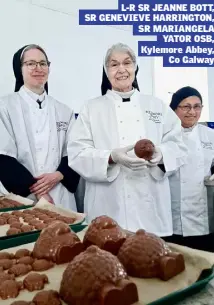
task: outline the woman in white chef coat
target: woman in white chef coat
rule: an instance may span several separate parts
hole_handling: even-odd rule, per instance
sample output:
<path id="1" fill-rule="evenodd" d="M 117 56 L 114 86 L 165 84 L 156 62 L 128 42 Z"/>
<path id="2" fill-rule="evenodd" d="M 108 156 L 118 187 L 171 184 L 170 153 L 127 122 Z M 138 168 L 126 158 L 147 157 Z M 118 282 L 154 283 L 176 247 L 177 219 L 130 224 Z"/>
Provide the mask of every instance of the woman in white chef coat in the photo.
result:
<path id="1" fill-rule="evenodd" d="M 68 151 L 69 165 L 86 180 L 86 186 L 84 206 L 89 221 L 98 216 L 105 214 L 116 220 L 122 227 L 134 231 L 141 228 L 165 237 L 172 230 L 172 221 L 169 184 L 167 174 L 176 169 L 185 161 L 185 149 L 181 141 L 181 124 L 173 111 L 157 98 L 140 94 L 135 76 L 137 70 L 136 57 L 133 51 L 126 45 L 120 43 L 112 46 L 107 52 L 105 59 L 102 89 L 102 96 L 86 102 L 70 134 L 68 144 Z M 142 159 L 137 158 L 133 151 L 134 144 L 139 140 L 144 138 L 150 139 L 155 145 L 155 152 L 150 163 Z M 165 167 L 165 173 L 157 166 L 160 161 Z"/>
<path id="2" fill-rule="evenodd" d="M 180 119 L 182 124 L 182 128 L 183 140 L 188 149 L 188 156 L 187 163 L 181 167 L 177 172 L 170 176 L 170 183 L 172 202 L 173 228 L 174 235 L 166 239 L 169 241 L 201 250 L 214 251 L 214 237 L 209 231 L 207 196 L 206 188 L 204 185 L 204 178 L 210 175 L 212 166 L 214 162 L 214 131 L 206 126 L 198 124 L 203 106 L 201 94 L 194 88 L 188 86 L 180 89 L 173 94 L 170 106 L 175 112 Z"/>
<path id="3" fill-rule="evenodd" d="M 50 63 L 44 50 L 39 45 L 29 45 L 22 48 L 16 52 L 13 58 L 13 68 L 16 79 L 15 93 L 11 94 L 0 99 L 0 171 L 1 193 L 11 192 L 25 197 L 29 196 L 34 199 L 39 199 L 44 197 L 51 202 L 76 211 L 76 205 L 73 192 L 74 193 L 77 187 L 79 180 L 79 175 L 68 166 L 67 149 L 67 140 L 68 132 L 71 128 L 74 120 L 74 114 L 68 107 L 48 95 L 48 87 L 47 83 Z"/>

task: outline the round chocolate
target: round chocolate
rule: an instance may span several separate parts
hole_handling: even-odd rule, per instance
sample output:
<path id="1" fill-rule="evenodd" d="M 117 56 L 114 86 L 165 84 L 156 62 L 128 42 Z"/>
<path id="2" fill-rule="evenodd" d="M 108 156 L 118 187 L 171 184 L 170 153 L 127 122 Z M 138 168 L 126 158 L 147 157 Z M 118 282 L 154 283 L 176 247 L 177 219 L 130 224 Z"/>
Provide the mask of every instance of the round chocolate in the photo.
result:
<path id="1" fill-rule="evenodd" d="M 34 211 L 29 209 L 24 210 L 27 211 L 25 213 L 31 216 L 35 215 L 34 214 Z"/>
<path id="2" fill-rule="evenodd" d="M 30 256 L 23 256 L 25 257 L 20 257 L 22 258 L 18 259 L 17 263 L 29 265 L 32 265 L 34 261 L 34 260 L 35 259 Z"/>
<path id="3" fill-rule="evenodd" d="M 55 220 L 51 218 L 48 217 L 48 218 L 43 221 L 45 223 L 43 224 L 48 224 L 48 225 L 54 222 Z"/>
<path id="4" fill-rule="evenodd" d="M 19 263 L 17 264 L 12 266 L 8 271 L 9 274 L 14 274 L 15 276 L 16 277 L 27 274 L 27 273 L 31 271 L 32 269 L 31 265 L 28 265 Z"/>
<path id="5" fill-rule="evenodd" d="M 22 223 L 18 222 L 12 222 L 14 223 L 10 224 L 10 228 L 14 228 L 21 229 L 22 225 Z"/>
<path id="6" fill-rule="evenodd" d="M 0 297 L 4 300 L 8 299 L 9 298 L 16 298 L 19 294 L 19 292 L 22 288 L 22 284 L 21 282 L 17 282 L 14 280 L 5 280 L 0 286 Z"/>
<path id="7" fill-rule="evenodd" d="M 47 227 L 47 224 L 41 223 L 37 224 L 35 226 L 36 231 L 37 230 L 42 230 Z"/>
<path id="8" fill-rule="evenodd" d="M 12 259 L 1 259 L 0 262 L 0 267 L 3 267 L 4 270 L 6 270 L 12 267 L 14 262 Z"/>
<path id="9" fill-rule="evenodd" d="M 32 214 L 31 210 L 27 209 L 26 209 L 21 212 L 24 214 Z"/>
<path id="10" fill-rule="evenodd" d="M 1 218 L 2 217 L 6 219 L 10 218 L 11 216 L 11 214 L 9 213 L 5 213 L 5 212 L 1 214 Z"/>
<path id="11" fill-rule="evenodd" d="M 3 225 L 7 224 L 7 222 L 5 218 L 4 217 L 0 217 L 0 226 Z"/>
<path id="12" fill-rule="evenodd" d="M 34 297 L 32 301 L 35 305 L 61 305 L 62 303 L 59 297 L 59 295 L 57 291 L 51 290 L 45 290 L 47 291 L 42 291 L 37 293 Z"/>
<path id="13" fill-rule="evenodd" d="M 7 223 L 10 224 L 15 223 L 13 222 L 18 222 L 19 221 L 17 217 L 13 216 L 11 217 L 10 217 L 7 219 Z"/>
<path id="14" fill-rule="evenodd" d="M 151 161 L 154 151 L 154 145 L 151 141 L 147 139 L 142 139 L 144 140 L 139 140 L 135 145 L 134 150 L 137 157 L 142 158 L 149 161 L 150 159 Z"/>
<path id="15" fill-rule="evenodd" d="M 19 218 L 20 217 L 22 217 L 23 213 L 20 211 L 12 211 L 12 213 L 11 214 Z"/>
<path id="16" fill-rule="evenodd" d="M 10 259 L 14 257 L 14 254 L 6 252 L 0 252 L 0 260 L 3 259 Z"/>
<path id="17" fill-rule="evenodd" d="M 45 284 L 49 282 L 48 279 L 48 277 L 44 274 L 34 273 L 30 273 L 30 274 L 26 276 L 23 282 L 24 288 L 31 292 L 37 290 L 41 290 L 43 289 Z"/>
<path id="18" fill-rule="evenodd" d="M 9 229 L 6 233 L 7 236 L 12 235 L 20 234 L 21 233 L 21 229 L 15 228 L 13 227 Z"/>
<path id="19" fill-rule="evenodd" d="M 57 219 L 65 223 L 69 224 L 73 224 L 74 223 L 76 219 L 72 217 L 60 216 L 58 216 Z"/>
<path id="20" fill-rule="evenodd" d="M 35 226 L 36 226 L 42 223 L 41 221 L 37 220 L 30 220 L 29 223 L 30 225 Z"/>
<path id="21" fill-rule="evenodd" d="M 28 232 L 32 231 L 34 227 L 30 225 L 22 225 L 21 230 L 23 232 Z"/>
<path id="22" fill-rule="evenodd" d="M 45 271 L 53 267 L 54 265 L 54 263 L 48 260 L 44 259 L 37 259 L 33 262 L 32 267 L 34 271 Z"/>
<path id="23" fill-rule="evenodd" d="M 27 249 L 21 249 L 17 250 L 15 254 L 15 258 L 19 259 L 20 258 L 26 256 L 31 256 L 31 251 Z"/>
<path id="24" fill-rule="evenodd" d="M 2 283 L 7 280 L 14 280 L 15 278 L 14 274 L 9 274 L 5 272 L 0 272 L 0 286 L 1 284 Z"/>
<path id="25" fill-rule="evenodd" d="M 37 217 L 41 220 L 46 220 L 50 218 L 46 215 L 44 215 L 42 214 Z"/>

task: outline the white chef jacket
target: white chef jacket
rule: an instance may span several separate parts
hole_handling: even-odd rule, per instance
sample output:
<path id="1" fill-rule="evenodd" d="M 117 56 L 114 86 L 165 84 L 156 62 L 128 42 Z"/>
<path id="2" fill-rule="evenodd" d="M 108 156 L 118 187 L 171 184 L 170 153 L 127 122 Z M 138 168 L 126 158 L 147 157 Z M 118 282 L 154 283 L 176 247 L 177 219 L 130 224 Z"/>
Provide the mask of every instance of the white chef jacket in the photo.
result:
<path id="1" fill-rule="evenodd" d="M 210 170 L 214 160 L 214 131 L 206 126 L 198 124 L 192 128 L 182 129 L 183 136 L 183 140 L 188 149 L 188 156 L 187 163 L 181 167 L 178 171 L 169 177 L 172 201 L 173 228 L 174 234 L 189 236 L 204 235 L 209 233 L 208 211 L 207 200 L 207 191 L 204 185 L 204 178 L 210 175 Z"/>
<path id="2" fill-rule="evenodd" d="M 150 96 L 142 95 L 136 89 L 129 102 L 122 102 L 122 98 L 115 92 L 108 90 L 107 94 L 87 102 L 80 113 L 69 136 L 68 151 L 69 165 L 86 180 L 86 186 L 84 206 L 89 221 L 98 216 L 106 214 L 114 219 L 124 228 L 134 231 L 141 228 L 162 236 L 170 235 L 172 231 L 172 221 L 170 195 L 167 173 L 176 170 L 185 160 L 186 151 L 182 142 L 180 121 L 171 109 L 160 100 Z M 162 150 L 166 173 L 165 175 L 156 165 L 153 169 L 134 171 L 116 164 L 109 166 L 108 162 L 111 151 L 116 148 L 136 143 L 141 138 L 148 138 Z"/>
<path id="3" fill-rule="evenodd" d="M 44 93 L 44 100 L 42 103 L 42 109 L 39 109 L 39 105 L 36 101 L 38 96 L 23 86 L 18 92 L 1 98 L 0 103 L 0 154 L 8 155 L 15 158 L 29 170 L 34 177 L 38 176 L 44 173 L 50 173 L 56 171 L 61 161 L 62 157 L 67 156 L 67 135 L 75 119 L 72 111 L 65 105 L 52 98 L 52 97 Z M 76 205 L 74 195 L 67 190 L 60 182 L 49 193 L 53 199 L 56 205 L 60 205 L 66 208 L 76 211 Z M 5 189 L 1 187 L 1 193 L 5 193 Z M 35 197 L 30 194 L 30 198 L 35 199 Z"/>

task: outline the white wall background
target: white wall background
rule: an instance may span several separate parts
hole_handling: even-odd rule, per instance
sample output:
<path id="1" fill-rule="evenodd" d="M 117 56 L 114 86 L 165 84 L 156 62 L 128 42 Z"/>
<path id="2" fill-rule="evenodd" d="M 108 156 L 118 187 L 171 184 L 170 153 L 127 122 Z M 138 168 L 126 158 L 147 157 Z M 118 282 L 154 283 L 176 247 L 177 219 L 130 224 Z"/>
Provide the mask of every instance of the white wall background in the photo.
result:
<path id="1" fill-rule="evenodd" d="M 203 104 L 204 106 L 201 115 L 200 121 L 209 121 L 209 107 L 208 74 L 208 69 L 200 67 L 182 67 L 184 68 L 178 67 L 163 67 L 162 62 L 162 58 L 158 57 L 154 61 L 154 86 L 155 94 L 168 103 L 171 103 L 172 94 L 182 87 L 189 86 L 195 87 L 201 93 L 203 100 Z"/>
<path id="2" fill-rule="evenodd" d="M 78 13 L 78 9 L 112 9 L 117 8 L 118 0 L 0 0 L 0 21 L 1 55 L 0 60 L 1 66 L 0 89 L 0 96 L 10 93 L 14 88 L 14 78 L 12 68 L 12 58 L 14 53 L 21 47 L 26 44 L 35 43 L 40 45 L 46 50 L 51 62 L 51 71 L 49 81 L 49 93 L 60 101 L 65 103 L 78 112 L 85 100 L 100 95 L 100 90 L 103 58 L 108 47 L 117 42 L 123 42 L 129 44 L 137 53 L 137 42 L 142 37 L 133 37 L 131 26 L 79 26 Z M 139 58 L 138 61 L 140 69 L 138 76 L 138 80 L 141 91 L 147 94 L 153 94 L 164 98 L 168 91 L 178 89 L 184 80 L 181 73 L 175 77 L 175 73 L 171 73 L 167 68 L 162 68 L 162 63 L 157 64 L 153 58 Z M 208 68 L 206 73 L 199 73 L 197 79 L 202 78 L 202 74 L 207 78 L 203 80 L 205 88 L 202 93 L 205 95 L 206 105 L 204 120 L 214 120 L 214 74 L 214 68 Z M 186 80 L 188 83 L 197 88 L 197 85 L 190 73 Z"/>
<path id="3" fill-rule="evenodd" d="M 4 95 L 11 92 L 14 87 L 14 78 L 12 68 L 12 56 L 19 48 L 26 44 L 35 43 L 41 45 L 46 50 L 51 62 L 51 71 L 49 81 L 49 93 L 59 100 L 67 104 L 78 112 L 83 102 L 87 99 L 100 95 L 100 89 L 102 74 L 102 69 L 103 59 L 108 47 L 120 41 L 129 44 L 137 53 L 137 38 L 133 37 L 131 27 L 93 26 L 79 26 L 78 11 L 81 8 L 117 8 L 117 0 L 99 1 L 101 0 L 34 0 L 1 0 L 0 19 L 1 55 L 1 66 L 2 76 L 0 79 L 0 95 Z M 141 90 L 149 94 L 152 94 L 152 59 L 148 58 L 141 58 L 139 61 L 140 70 L 138 78 Z"/>

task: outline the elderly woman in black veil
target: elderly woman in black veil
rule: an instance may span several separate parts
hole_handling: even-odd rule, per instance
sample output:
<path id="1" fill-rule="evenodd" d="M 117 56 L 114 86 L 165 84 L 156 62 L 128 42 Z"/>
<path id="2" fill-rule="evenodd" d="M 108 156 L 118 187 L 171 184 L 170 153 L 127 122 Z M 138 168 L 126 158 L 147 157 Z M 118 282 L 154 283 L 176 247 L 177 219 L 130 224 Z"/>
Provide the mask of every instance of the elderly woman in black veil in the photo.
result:
<path id="1" fill-rule="evenodd" d="M 104 214 L 113 218 L 124 228 L 135 231 L 141 228 L 161 236 L 166 236 L 172 233 L 172 222 L 169 183 L 167 175 L 184 163 L 186 150 L 182 143 L 180 121 L 169 107 L 160 100 L 152 96 L 140 94 L 136 76 L 138 69 L 134 52 L 130 47 L 119 42 L 108 50 L 104 61 L 102 87 L 102 96 L 86 102 L 82 109 L 71 133 L 68 143 L 68 153 L 69 165 L 86 180 L 86 190 L 84 202 L 84 208 L 89 222 L 94 218 Z M 136 156 L 133 149 L 136 142 L 141 139 L 149 139 L 155 144 L 155 150 L 150 162 Z"/>

